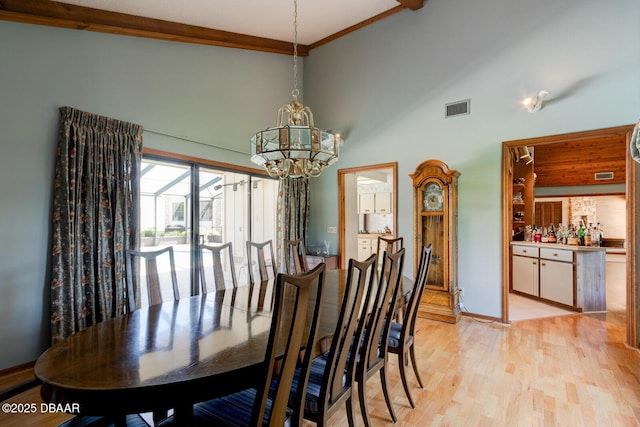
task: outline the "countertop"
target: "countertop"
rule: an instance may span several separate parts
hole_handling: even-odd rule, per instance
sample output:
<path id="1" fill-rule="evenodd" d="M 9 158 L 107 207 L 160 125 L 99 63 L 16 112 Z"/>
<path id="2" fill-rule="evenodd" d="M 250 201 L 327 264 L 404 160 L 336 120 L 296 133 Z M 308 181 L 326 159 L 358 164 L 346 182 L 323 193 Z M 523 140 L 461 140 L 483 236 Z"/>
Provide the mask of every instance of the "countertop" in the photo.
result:
<path id="1" fill-rule="evenodd" d="M 358 233 L 357 236 L 359 238 L 377 238 L 378 237 L 393 238 L 394 236 L 393 234 L 385 233 Z"/>
<path id="2" fill-rule="evenodd" d="M 605 251 L 608 249 L 605 247 L 583 246 L 569 245 L 553 243 L 528 242 L 526 241 L 512 241 L 510 245 L 529 246 L 543 248 L 554 248 L 567 250 L 578 251 L 590 251 L 594 252 L 599 251 Z"/>

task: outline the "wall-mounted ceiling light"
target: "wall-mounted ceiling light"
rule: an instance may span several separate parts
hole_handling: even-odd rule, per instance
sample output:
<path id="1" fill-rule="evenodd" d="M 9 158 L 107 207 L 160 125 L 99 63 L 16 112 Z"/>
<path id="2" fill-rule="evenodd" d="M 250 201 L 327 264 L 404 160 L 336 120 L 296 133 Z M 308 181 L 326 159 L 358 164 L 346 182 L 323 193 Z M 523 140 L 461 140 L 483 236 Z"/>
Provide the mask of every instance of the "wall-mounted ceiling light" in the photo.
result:
<path id="1" fill-rule="evenodd" d="M 529 97 L 523 100 L 522 103 L 527 109 L 530 112 L 535 112 L 541 109 L 544 99 L 548 93 L 547 91 L 541 90 L 535 98 Z"/>
<path id="2" fill-rule="evenodd" d="M 516 161 L 519 162 L 523 161 L 525 164 L 529 164 L 533 162 L 533 158 L 529 149 L 525 146 L 520 146 L 515 148 L 515 153 Z"/>

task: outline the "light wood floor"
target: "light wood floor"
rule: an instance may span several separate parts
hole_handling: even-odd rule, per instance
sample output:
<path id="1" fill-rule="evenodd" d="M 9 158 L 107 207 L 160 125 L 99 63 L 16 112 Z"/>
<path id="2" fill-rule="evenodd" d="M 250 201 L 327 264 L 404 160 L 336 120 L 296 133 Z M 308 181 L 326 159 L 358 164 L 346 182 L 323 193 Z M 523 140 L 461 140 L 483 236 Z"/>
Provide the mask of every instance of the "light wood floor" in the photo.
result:
<path id="1" fill-rule="evenodd" d="M 625 313 L 616 312 L 607 314 L 577 315 L 514 322 L 510 325 L 483 322 L 466 316 L 456 325 L 421 319 L 417 323 L 417 355 L 425 388 L 419 389 L 411 372 L 409 378 L 417 408 L 411 409 L 403 394 L 395 356 L 390 356 L 390 388 L 400 426 L 640 426 L 640 352 L 625 346 Z M 66 419 L 66 415 L 8 415 L 0 413 L 0 426 L 53 426 Z M 370 380 L 368 397 L 371 419 L 374 426 L 391 426 L 378 379 Z M 10 400 L 23 403 L 40 402 L 37 390 L 31 390 Z M 329 426 L 347 426 L 345 411 L 338 411 L 329 422 Z M 363 425 L 358 409 L 356 416 L 357 425 Z"/>

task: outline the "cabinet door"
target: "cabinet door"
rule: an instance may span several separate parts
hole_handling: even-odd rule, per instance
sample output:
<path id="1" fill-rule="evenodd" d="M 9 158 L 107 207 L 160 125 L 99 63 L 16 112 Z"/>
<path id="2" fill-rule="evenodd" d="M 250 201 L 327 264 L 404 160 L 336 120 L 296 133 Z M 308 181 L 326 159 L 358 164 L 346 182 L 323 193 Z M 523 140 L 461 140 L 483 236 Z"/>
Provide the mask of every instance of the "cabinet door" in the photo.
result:
<path id="1" fill-rule="evenodd" d="M 546 260 L 542 259 L 540 262 L 540 297 L 567 305 L 574 306 L 573 294 L 574 285 L 573 274 L 573 264 L 570 263 Z"/>
<path id="2" fill-rule="evenodd" d="M 375 193 L 360 193 L 359 196 L 359 212 L 364 214 L 369 213 L 374 213 L 375 209 Z"/>
<path id="3" fill-rule="evenodd" d="M 512 288 L 514 290 L 536 296 L 539 296 L 538 286 L 539 280 L 538 259 L 518 256 L 512 256 Z"/>
<path id="4" fill-rule="evenodd" d="M 392 213 L 391 200 L 391 193 L 387 192 L 380 192 L 375 194 L 375 213 L 386 214 Z"/>
<path id="5" fill-rule="evenodd" d="M 372 253 L 371 239 L 359 239 L 358 242 L 358 261 L 362 261 L 368 258 Z M 372 249 L 375 250 L 375 248 Z"/>

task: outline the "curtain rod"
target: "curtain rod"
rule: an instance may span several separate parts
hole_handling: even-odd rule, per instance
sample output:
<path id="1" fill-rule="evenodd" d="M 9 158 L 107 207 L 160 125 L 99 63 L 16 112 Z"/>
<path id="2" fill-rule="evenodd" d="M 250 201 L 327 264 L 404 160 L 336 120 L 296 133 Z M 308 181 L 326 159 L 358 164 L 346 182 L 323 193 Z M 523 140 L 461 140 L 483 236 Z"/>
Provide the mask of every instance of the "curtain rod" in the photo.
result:
<path id="1" fill-rule="evenodd" d="M 249 155 L 249 153 L 242 151 L 237 150 L 226 147 L 224 147 L 209 143 L 192 139 L 185 137 L 176 135 L 161 131 L 150 129 L 144 128 L 143 132 L 146 132 L 159 135 L 166 136 L 172 138 L 186 141 L 219 149 L 223 150 L 242 154 Z"/>

